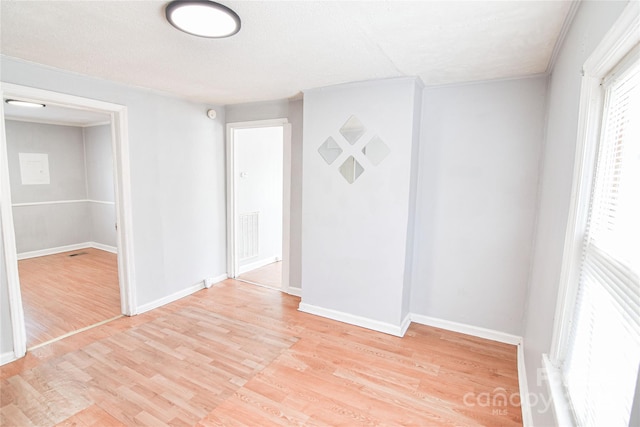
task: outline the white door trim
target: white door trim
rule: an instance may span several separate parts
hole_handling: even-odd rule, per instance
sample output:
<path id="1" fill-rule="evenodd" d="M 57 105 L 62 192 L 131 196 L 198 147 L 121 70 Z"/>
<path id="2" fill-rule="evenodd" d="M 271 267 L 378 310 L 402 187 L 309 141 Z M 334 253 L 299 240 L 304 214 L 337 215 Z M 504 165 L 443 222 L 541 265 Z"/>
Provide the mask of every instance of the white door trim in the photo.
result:
<path id="1" fill-rule="evenodd" d="M 114 182 L 116 206 L 118 254 L 118 266 L 122 313 L 126 315 L 134 315 L 137 311 L 133 254 L 133 242 L 130 177 L 127 107 L 121 105 L 30 87 L 0 82 L 0 94 L 3 99 L 10 97 L 53 105 L 65 106 L 109 114 L 111 118 L 112 148 L 114 156 Z M 0 214 L 2 221 L 2 235 L 8 283 L 9 303 L 11 314 L 14 352 L 16 359 L 26 355 L 26 335 L 24 314 L 20 289 L 13 217 L 12 211 L 3 105 L 0 105 L 1 124 L 0 151 Z"/>
<path id="2" fill-rule="evenodd" d="M 240 129 L 283 126 L 283 208 L 282 279 L 281 290 L 289 292 L 290 244 L 291 177 L 291 125 L 286 118 L 275 119 L 252 121 L 227 123 L 227 144 L 226 149 L 227 157 L 227 269 L 229 278 L 235 278 L 240 274 L 235 245 L 237 234 L 235 217 L 236 213 L 235 180 L 236 161 L 235 154 L 234 131 Z"/>

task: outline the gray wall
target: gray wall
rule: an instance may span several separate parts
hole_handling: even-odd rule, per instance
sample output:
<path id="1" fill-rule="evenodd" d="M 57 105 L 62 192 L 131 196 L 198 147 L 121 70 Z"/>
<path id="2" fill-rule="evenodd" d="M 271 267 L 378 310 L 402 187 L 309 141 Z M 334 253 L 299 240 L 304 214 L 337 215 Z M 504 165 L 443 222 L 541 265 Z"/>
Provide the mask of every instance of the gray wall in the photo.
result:
<path id="1" fill-rule="evenodd" d="M 225 115 L 227 123 L 250 121 L 264 120 L 280 118 L 289 118 L 290 101 L 285 99 L 281 100 L 276 100 L 260 102 L 240 104 L 230 105 L 225 106 Z"/>
<path id="2" fill-rule="evenodd" d="M 568 211 L 570 202 L 579 106 L 582 65 L 602 39 L 620 14 L 626 3 L 611 1 L 601 2 L 583 1 L 577 13 L 561 49 L 551 76 L 548 97 L 548 120 L 539 191 L 538 214 L 535 241 L 523 333 L 528 383 L 532 393 L 546 394 L 546 386 L 537 382 L 537 372 L 541 365 L 541 355 L 550 351 Z M 541 413 L 533 407 L 535 425 L 552 425 L 554 421 L 551 412 Z"/>
<path id="3" fill-rule="evenodd" d="M 218 119 L 212 120 L 205 115 L 210 106 L 102 80 L 28 63 L 3 56 L 0 61 L 2 81 L 92 98 L 127 106 L 133 219 L 132 230 L 137 300 L 139 305 L 149 303 L 183 290 L 206 278 L 223 275 L 226 271 L 224 140 L 224 108 L 218 108 Z"/>
<path id="4" fill-rule="evenodd" d="M 412 77 L 346 84 L 305 91 L 303 172 L 302 261 L 302 302 L 322 309 L 329 309 L 398 327 L 405 318 L 404 295 L 411 288 L 410 280 L 404 273 L 413 261 L 407 250 L 407 242 L 412 232 L 411 221 L 413 163 L 414 143 L 419 142 L 414 138 L 415 98 L 421 94 L 416 88 L 416 82 Z M 373 165 L 362 153 L 363 147 L 377 135 L 386 145 L 390 153 L 377 165 Z M 356 116 L 367 131 L 351 146 L 338 131 L 352 115 Z M 339 167 L 352 154 L 365 170 L 355 182 L 349 184 L 339 172 Z M 331 136 L 344 150 L 329 166 L 317 150 Z"/>
<path id="5" fill-rule="evenodd" d="M 14 223 L 18 253 L 48 249 L 89 242 L 94 242 L 115 248 L 117 244 L 115 225 L 116 219 L 114 200 L 112 143 L 110 124 L 84 128 L 6 120 L 6 128 L 8 157 L 13 204 L 37 202 L 83 200 L 92 200 L 88 202 L 61 203 L 25 206 L 14 206 Z M 45 153 L 49 155 L 50 185 L 22 185 L 20 175 L 19 152 L 34 153 Z"/>
<path id="6" fill-rule="evenodd" d="M 87 199 L 106 202 L 114 202 L 114 186 L 111 129 L 111 125 L 103 125 L 83 128 L 83 134 L 85 149 L 85 153 L 87 176 Z"/>
<path id="7" fill-rule="evenodd" d="M 423 99 L 419 190 L 418 194 L 414 275 L 411 309 L 414 313 L 520 335 L 522 331 L 522 317 L 525 301 L 535 217 L 539 158 L 543 137 L 546 78 L 532 78 L 517 80 L 425 89 Z"/>
<path id="8" fill-rule="evenodd" d="M 111 129 L 111 125 L 90 126 L 83 129 L 86 168 L 88 208 L 91 222 L 90 235 L 90 241 L 113 247 L 117 247 L 116 218 L 113 167 L 113 159 Z"/>
<path id="9" fill-rule="evenodd" d="M 34 206 L 14 206 L 13 211 L 17 254 L 23 254 L 28 252 L 44 250 L 79 244 L 90 241 L 91 229 L 91 218 L 88 204 L 84 202 L 70 203 Z"/>
<path id="10" fill-rule="evenodd" d="M 65 200 L 77 200 L 84 199 L 86 194 L 86 179 L 84 165 L 84 150 L 82 129 L 78 127 L 53 125 L 6 120 L 5 124 L 10 178 L 12 198 L 12 203 L 22 203 Z M 50 185 L 22 185 L 21 182 L 18 152 L 35 153 L 47 153 L 49 158 L 50 180 Z"/>
<path id="11" fill-rule="evenodd" d="M 5 124 L 12 200 L 13 204 L 38 202 L 80 200 L 86 199 L 86 184 L 83 133 L 81 128 L 75 127 L 13 121 L 7 120 Z M 13 207 L 17 252 L 21 253 L 75 244 L 90 241 L 91 220 L 87 203 L 83 202 L 75 203 L 34 205 Z M 22 185 L 20 172 L 19 153 L 48 153 L 50 184 L 36 185 Z"/>
<path id="12" fill-rule="evenodd" d="M 273 101 L 232 105 L 226 106 L 226 123 L 284 118 L 288 118 L 291 128 L 291 190 L 290 235 L 290 287 L 301 288 L 301 234 L 302 226 L 301 222 L 302 200 L 302 162 L 303 100 L 275 100 Z"/>
<path id="13" fill-rule="evenodd" d="M 424 87 L 418 79 L 415 86 L 414 93 L 413 118 L 411 164 L 410 188 L 409 205 L 409 216 L 407 224 L 406 257 L 412 262 L 405 262 L 404 283 L 402 301 L 402 319 L 411 312 L 411 300 L 413 289 L 415 262 L 416 235 L 418 230 L 416 228 L 417 219 L 418 187 L 420 179 L 420 159 L 419 155 L 420 151 L 422 122 L 422 111 Z"/>
<path id="14" fill-rule="evenodd" d="M 300 288 L 302 281 L 301 276 L 302 254 L 302 179 L 303 167 L 302 163 L 303 147 L 303 100 L 289 101 L 289 113 L 288 117 L 291 124 L 291 196 L 290 203 L 291 207 L 290 218 L 290 286 Z"/>

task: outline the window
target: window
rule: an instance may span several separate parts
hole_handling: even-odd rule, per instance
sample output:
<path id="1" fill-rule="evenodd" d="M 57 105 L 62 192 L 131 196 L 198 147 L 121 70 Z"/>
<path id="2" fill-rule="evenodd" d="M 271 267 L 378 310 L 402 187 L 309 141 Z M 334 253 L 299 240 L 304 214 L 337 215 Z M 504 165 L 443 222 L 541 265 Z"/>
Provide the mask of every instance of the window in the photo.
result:
<path id="1" fill-rule="evenodd" d="M 561 367 L 563 381 L 578 425 L 628 425 L 640 362 L 640 101 L 640 62 L 636 57 L 627 60 L 603 81 L 604 103 L 600 137 L 595 164 L 594 177 L 587 216 L 587 225 L 582 246 L 582 258 L 579 270 L 578 289 L 564 362 Z"/>
<path id="2" fill-rule="evenodd" d="M 640 2 L 629 2 L 616 22 L 584 64 L 572 195 L 566 235 L 552 344 L 549 355 L 543 355 L 543 364 L 558 424 L 588 426 L 628 426 L 639 377 L 640 355 L 640 116 Z"/>

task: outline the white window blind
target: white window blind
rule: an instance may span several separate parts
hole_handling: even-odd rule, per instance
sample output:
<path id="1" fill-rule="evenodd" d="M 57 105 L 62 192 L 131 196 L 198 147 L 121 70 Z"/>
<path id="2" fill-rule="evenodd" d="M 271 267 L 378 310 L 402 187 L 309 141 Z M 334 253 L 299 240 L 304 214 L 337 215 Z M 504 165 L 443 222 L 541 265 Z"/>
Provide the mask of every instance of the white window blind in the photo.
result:
<path id="1" fill-rule="evenodd" d="M 601 134 L 595 168 L 594 178 L 583 248 L 583 255 L 576 303 L 566 355 L 562 368 L 564 383 L 577 423 L 582 426 L 628 426 L 640 361 L 640 96 L 640 62 L 636 59 L 605 80 L 603 84 L 605 92 Z"/>

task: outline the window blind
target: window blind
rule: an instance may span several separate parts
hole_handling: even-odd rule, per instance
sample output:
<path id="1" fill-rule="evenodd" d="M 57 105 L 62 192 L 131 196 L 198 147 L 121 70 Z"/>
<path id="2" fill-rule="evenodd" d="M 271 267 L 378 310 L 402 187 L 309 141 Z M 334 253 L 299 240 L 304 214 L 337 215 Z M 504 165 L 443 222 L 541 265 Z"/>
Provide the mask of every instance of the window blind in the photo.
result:
<path id="1" fill-rule="evenodd" d="M 583 254 L 575 308 L 566 356 L 562 366 L 563 380 L 576 421 L 580 426 L 628 426 L 640 360 L 640 90 L 640 61 L 636 59 L 605 80 L 603 85 L 605 92 L 601 134 L 599 143 L 586 230 L 583 243 Z"/>

